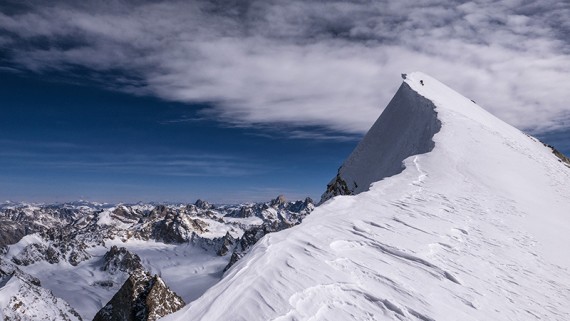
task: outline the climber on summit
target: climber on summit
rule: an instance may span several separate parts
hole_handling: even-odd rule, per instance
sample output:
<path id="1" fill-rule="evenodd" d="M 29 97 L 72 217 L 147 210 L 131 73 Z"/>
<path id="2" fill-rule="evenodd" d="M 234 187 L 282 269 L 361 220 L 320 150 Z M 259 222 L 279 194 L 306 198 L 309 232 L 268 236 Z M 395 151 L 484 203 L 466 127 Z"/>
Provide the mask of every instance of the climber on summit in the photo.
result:
<path id="1" fill-rule="evenodd" d="M 420 80 L 420 83 L 423 87 L 424 85 L 424 84 L 423 80 Z"/>

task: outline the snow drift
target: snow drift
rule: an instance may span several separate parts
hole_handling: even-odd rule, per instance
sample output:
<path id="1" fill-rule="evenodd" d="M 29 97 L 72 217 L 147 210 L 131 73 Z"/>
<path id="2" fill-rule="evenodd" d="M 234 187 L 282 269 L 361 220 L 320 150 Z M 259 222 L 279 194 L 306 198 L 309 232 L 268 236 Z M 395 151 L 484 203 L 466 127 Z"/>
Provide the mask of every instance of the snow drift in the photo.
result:
<path id="1" fill-rule="evenodd" d="M 408 76 L 388 109 L 343 166 L 339 172 L 349 192 L 358 195 L 334 197 L 319 207 L 298 227 L 264 236 L 248 254 L 227 272 L 224 278 L 201 297 L 165 320 L 442 320 L 570 320 L 570 259 L 565 248 L 570 240 L 570 171 L 547 147 L 488 113 L 473 102 L 425 74 L 413 73 Z"/>

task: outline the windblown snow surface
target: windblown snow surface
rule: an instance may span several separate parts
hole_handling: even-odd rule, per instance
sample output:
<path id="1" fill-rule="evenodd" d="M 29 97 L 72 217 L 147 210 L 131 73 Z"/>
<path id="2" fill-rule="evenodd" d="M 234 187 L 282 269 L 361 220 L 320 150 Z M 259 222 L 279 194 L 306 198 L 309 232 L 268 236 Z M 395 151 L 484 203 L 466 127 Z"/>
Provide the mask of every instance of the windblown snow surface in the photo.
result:
<path id="1" fill-rule="evenodd" d="M 411 156 L 404 160 L 405 170 L 373 184 L 369 190 L 354 196 L 338 196 L 321 205 L 299 226 L 266 236 L 213 287 L 197 300 L 164 320 L 514 320 L 570 320 L 570 257 L 566 248 L 570 242 L 570 171 L 541 143 L 491 115 L 473 102 L 425 74 L 413 73 L 408 75 L 397 95 L 414 95 L 424 97 L 434 104 L 424 104 L 422 108 L 436 108 L 433 114 L 441 123 L 441 128 L 433 137 L 433 149 L 417 145 L 419 155 Z M 383 132 L 387 135 L 412 135 L 402 139 L 414 141 L 413 135 L 423 135 L 424 130 L 400 132 L 400 124 L 414 116 L 401 111 Z M 376 172 L 376 162 L 362 159 L 357 162 L 365 165 L 358 174 Z M 379 146 L 369 139 L 364 155 Z"/>

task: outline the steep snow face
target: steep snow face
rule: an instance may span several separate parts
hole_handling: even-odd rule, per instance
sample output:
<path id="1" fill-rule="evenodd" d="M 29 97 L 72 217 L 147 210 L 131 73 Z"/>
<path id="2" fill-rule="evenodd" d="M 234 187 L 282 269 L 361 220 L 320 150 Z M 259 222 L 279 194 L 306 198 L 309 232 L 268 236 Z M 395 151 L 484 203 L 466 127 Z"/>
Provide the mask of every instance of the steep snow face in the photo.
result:
<path id="1" fill-rule="evenodd" d="M 328 184 L 327 189 L 321 199 L 321 203 L 337 195 L 352 195 L 368 190 L 371 183 L 379 181 L 384 178 L 400 173 L 404 168 L 403 161 L 411 155 L 422 154 L 430 151 L 434 148 L 433 136 L 440 130 L 441 124 L 437 116 L 433 102 L 420 95 L 410 87 L 407 83 L 403 83 L 394 97 L 381 115 L 339 170 L 337 176 Z"/>
<path id="2" fill-rule="evenodd" d="M 425 74 L 413 73 L 404 80 L 409 89 L 433 102 L 441 128 L 432 138 L 436 145 L 431 152 L 406 158 L 402 172 L 372 184 L 369 190 L 353 196 L 338 196 L 321 205 L 300 226 L 264 236 L 247 255 L 229 270 L 223 279 L 200 298 L 164 320 L 392 320 L 570 320 L 570 259 L 565 250 L 570 238 L 570 171 L 541 143 L 496 118 L 471 101 Z M 374 167 L 377 161 L 362 159 L 359 163 Z M 387 132 L 398 131 L 399 124 L 388 124 Z M 359 155 L 374 155 L 364 148 Z M 373 172 L 375 168 L 361 168 L 362 172 Z M 421 127 L 416 133 L 423 136 Z"/>

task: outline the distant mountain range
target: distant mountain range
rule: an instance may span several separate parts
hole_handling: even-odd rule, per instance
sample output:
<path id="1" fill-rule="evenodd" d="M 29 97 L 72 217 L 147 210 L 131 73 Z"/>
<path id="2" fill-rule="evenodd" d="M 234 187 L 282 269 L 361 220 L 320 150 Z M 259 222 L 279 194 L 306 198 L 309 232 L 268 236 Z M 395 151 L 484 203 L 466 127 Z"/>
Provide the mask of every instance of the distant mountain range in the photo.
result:
<path id="1" fill-rule="evenodd" d="M 184 306 L 184 301 L 193 299 L 222 277 L 223 272 L 245 255 L 251 246 L 266 234 L 288 228 L 298 224 L 315 208 L 310 198 L 290 203 L 281 196 L 266 203 L 227 205 L 214 205 L 199 199 L 194 204 L 162 205 L 149 204 L 117 205 L 84 202 L 52 204 L 4 203 L 0 209 L 0 278 L 0 315 L 11 320 L 75 320 L 79 319 L 112 320 L 154 320 Z M 168 287 L 167 283 L 175 284 L 175 288 L 194 287 L 193 282 L 199 283 L 198 289 L 182 290 L 180 296 Z M 182 272 L 192 266 L 197 270 L 190 273 Z M 177 303 L 163 304 L 166 299 Z M 42 304 L 51 308 L 42 308 Z"/>

